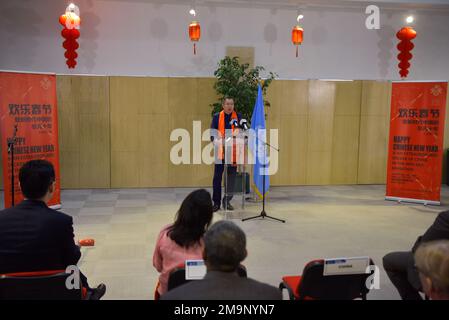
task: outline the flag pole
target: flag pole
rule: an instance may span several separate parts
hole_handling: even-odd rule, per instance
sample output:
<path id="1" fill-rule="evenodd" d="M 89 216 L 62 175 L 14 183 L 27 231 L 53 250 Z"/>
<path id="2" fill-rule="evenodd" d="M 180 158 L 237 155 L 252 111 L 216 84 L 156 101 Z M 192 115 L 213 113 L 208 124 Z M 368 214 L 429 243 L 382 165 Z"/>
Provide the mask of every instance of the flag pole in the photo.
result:
<path id="1" fill-rule="evenodd" d="M 263 183 L 262 190 L 262 210 L 260 214 L 258 215 L 242 219 L 243 222 L 249 220 L 260 218 L 264 219 L 267 218 L 278 221 L 284 223 L 285 223 L 285 220 L 277 218 L 270 216 L 266 213 L 265 206 L 265 201 L 266 196 L 265 193 L 266 183 L 267 167 L 268 165 L 266 160 L 262 165 L 263 169 L 262 180 L 263 180 L 262 185 Z M 266 142 L 259 139 L 257 132 L 256 135 L 256 141 L 260 141 L 258 143 L 262 142 L 264 147 L 264 155 L 266 159 L 266 149 L 267 145 L 272 148 L 279 152 L 279 149 L 276 148 L 270 145 Z M 259 82 L 258 99 L 256 100 L 256 104 L 260 97 L 262 99 L 262 104 L 263 102 L 263 97 L 259 96 L 260 93 L 261 95 L 261 87 L 260 82 Z M 256 159 L 257 159 L 259 155 L 257 152 L 256 155 Z M 263 112 L 263 117 L 265 117 L 264 110 Z M 254 113 L 256 111 L 253 111 L 253 115 Z M 253 175 L 255 174 L 254 172 Z"/>

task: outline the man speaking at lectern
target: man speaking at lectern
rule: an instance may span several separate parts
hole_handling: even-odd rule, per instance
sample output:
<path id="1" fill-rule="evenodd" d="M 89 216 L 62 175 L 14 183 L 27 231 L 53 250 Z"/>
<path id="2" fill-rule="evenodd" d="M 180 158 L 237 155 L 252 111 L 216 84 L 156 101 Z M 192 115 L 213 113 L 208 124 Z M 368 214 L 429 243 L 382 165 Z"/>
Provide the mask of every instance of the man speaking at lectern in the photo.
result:
<path id="1" fill-rule="evenodd" d="M 238 135 L 238 125 L 241 119 L 241 115 L 234 110 L 234 98 L 227 96 L 225 96 L 222 101 L 222 106 L 223 110 L 221 112 L 214 114 L 211 125 L 211 140 L 214 144 L 216 157 L 215 162 L 213 182 L 213 203 L 214 201 L 213 211 L 215 212 L 220 209 L 220 205 L 222 202 L 224 210 L 234 210 L 230 202 L 233 196 L 235 177 L 237 169 L 237 148 L 235 138 L 231 145 L 230 141 L 226 143 L 224 139 L 229 140 Z M 222 189 L 221 187 L 223 174 L 224 170 L 225 158 L 228 159 L 227 163 L 227 196 L 222 198 Z M 228 146 L 232 145 L 232 153 L 230 148 L 224 148 L 225 145 Z M 232 154 L 224 154 L 229 152 Z"/>

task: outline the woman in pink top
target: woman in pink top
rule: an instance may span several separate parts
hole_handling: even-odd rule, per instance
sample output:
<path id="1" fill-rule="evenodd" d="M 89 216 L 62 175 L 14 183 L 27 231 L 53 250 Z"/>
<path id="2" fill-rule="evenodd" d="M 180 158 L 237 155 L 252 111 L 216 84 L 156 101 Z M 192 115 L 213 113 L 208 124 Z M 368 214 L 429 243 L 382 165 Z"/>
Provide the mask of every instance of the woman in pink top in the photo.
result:
<path id="1" fill-rule="evenodd" d="M 203 189 L 199 189 L 192 192 L 184 199 L 178 212 L 174 223 L 163 228 L 158 237 L 153 256 L 153 265 L 160 273 L 159 280 L 158 293 L 162 296 L 167 290 L 169 272 L 189 259 L 202 259 L 202 255 L 204 246 L 203 239 L 203 235 L 211 223 L 213 214 L 213 207 L 210 193 Z"/>

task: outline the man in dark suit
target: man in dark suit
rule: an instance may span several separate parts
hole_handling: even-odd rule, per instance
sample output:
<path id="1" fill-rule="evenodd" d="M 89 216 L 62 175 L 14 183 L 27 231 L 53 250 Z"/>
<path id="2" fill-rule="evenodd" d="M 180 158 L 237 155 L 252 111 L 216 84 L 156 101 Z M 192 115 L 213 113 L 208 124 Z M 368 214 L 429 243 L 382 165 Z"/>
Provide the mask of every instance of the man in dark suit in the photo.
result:
<path id="1" fill-rule="evenodd" d="M 211 141 L 213 142 L 216 149 L 216 155 L 213 182 L 213 200 L 214 204 L 213 209 L 214 212 L 219 211 L 221 202 L 222 202 L 224 210 L 230 210 L 234 209 L 230 202 L 233 196 L 234 187 L 237 168 L 237 149 L 225 148 L 226 155 L 223 154 L 224 146 L 233 145 L 235 146 L 235 140 L 231 143 L 225 143 L 225 137 L 227 142 L 227 140 L 236 135 L 241 118 L 242 120 L 241 114 L 236 112 L 234 109 L 234 99 L 231 97 L 224 97 L 222 101 L 222 106 L 223 110 L 221 112 L 214 114 L 211 124 Z M 223 174 L 225 164 L 227 167 L 227 196 L 222 198 L 222 189 L 221 187 Z"/>
<path id="2" fill-rule="evenodd" d="M 440 213 L 434 222 L 422 236 L 418 237 L 411 251 L 401 252 L 392 252 L 383 257 L 383 264 L 388 276 L 397 289 L 402 299 L 407 300 L 420 300 L 422 299 L 419 293 L 422 289 L 418 271 L 415 265 L 414 254 L 419 245 L 426 242 L 437 240 L 449 239 L 449 211 L 445 211 Z"/>
<path id="3" fill-rule="evenodd" d="M 33 160 L 24 164 L 19 171 L 19 179 L 20 187 L 25 199 L 14 207 L 0 211 L 0 274 L 65 269 L 69 266 L 77 264 L 81 256 L 80 249 L 74 242 L 73 222 L 72 217 L 49 208 L 46 203 L 52 198 L 55 190 L 55 172 L 51 163 L 44 160 Z M 88 288 L 88 295 L 90 299 L 98 299 L 104 295 L 106 288 L 104 284 L 100 284 L 97 288 L 93 289 L 89 287 L 85 276 L 80 272 L 80 277 L 83 287 Z"/>
<path id="4" fill-rule="evenodd" d="M 207 269 L 207 273 L 204 279 L 192 281 L 174 289 L 169 291 L 160 298 L 163 300 L 282 300 L 281 292 L 275 287 L 244 277 L 239 277 L 237 273 L 237 269 L 240 264 L 247 256 L 246 245 L 246 237 L 243 231 L 231 221 L 220 221 L 211 226 L 204 236 L 204 242 L 205 246 L 203 256 Z"/>

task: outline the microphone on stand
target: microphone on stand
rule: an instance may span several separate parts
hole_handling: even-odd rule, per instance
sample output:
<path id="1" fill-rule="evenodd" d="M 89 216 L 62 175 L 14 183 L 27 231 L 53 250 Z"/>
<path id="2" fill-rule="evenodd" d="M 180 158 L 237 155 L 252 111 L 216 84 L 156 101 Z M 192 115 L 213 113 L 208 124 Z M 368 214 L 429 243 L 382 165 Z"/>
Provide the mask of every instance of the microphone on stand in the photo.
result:
<path id="1" fill-rule="evenodd" d="M 237 119 L 231 119 L 229 123 L 231 126 L 233 125 L 237 127 L 239 126 L 238 123 Z"/>
<path id="2" fill-rule="evenodd" d="M 245 119 L 241 119 L 239 125 L 240 128 L 246 131 L 247 130 L 249 129 L 247 120 Z"/>

